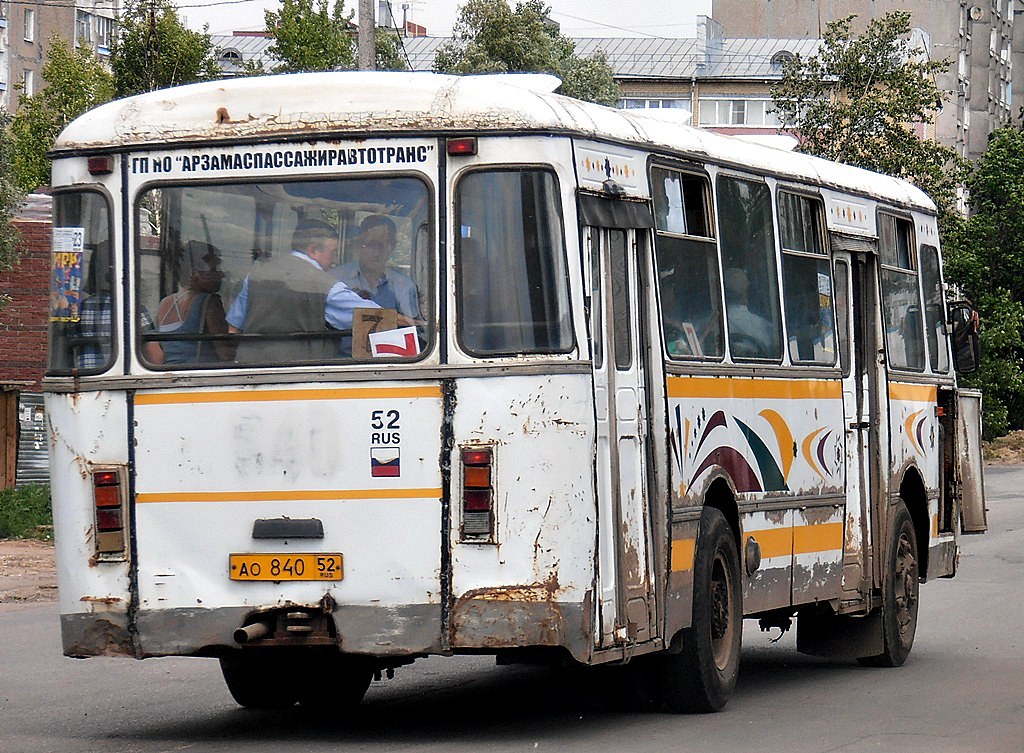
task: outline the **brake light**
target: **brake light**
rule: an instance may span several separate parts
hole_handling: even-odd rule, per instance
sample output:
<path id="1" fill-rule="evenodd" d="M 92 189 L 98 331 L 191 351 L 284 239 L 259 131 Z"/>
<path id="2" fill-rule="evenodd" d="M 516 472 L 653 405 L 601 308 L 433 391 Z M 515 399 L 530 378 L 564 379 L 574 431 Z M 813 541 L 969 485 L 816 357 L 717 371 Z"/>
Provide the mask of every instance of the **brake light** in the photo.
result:
<path id="1" fill-rule="evenodd" d="M 114 160 L 112 156 L 107 155 L 103 156 L 94 156 L 88 158 L 87 165 L 89 173 L 94 176 L 111 174 L 114 170 Z"/>
<path id="2" fill-rule="evenodd" d="M 120 471 L 104 469 L 93 472 L 95 532 L 96 548 L 97 553 L 111 555 L 124 554 L 126 547 L 124 509 L 121 478 Z"/>
<path id="3" fill-rule="evenodd" d="M 446 144 L 448 156 L 471 156 L 477 154 L 477 139 L 474 137 L 461 137 L 459 138 L 448 138 Z"/>
<path id="4" fill-rule="evenodd" d="M 491 539 L 494 531 L 493 500 L 494 495 L 493 482 L 493 456 L 492 449 L 475 447 L 461 449 L 462 473 L 462 537 L 472 539 Z"/>

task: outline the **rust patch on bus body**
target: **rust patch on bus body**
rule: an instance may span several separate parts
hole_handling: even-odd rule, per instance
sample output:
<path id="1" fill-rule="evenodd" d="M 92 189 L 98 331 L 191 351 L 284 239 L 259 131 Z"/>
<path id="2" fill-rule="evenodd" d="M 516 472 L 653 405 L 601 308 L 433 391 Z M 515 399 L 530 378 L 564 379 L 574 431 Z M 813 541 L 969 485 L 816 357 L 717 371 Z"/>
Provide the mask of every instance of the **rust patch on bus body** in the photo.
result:
<path id="1" fill-rule="evenodd" d="M 560 591 L 560 587 L 556 571 L 552 571 L 545 580 L 534 584 L 518 585 L 507 585 L 483 588 L 471 590 L 460 596 L 456 603 L 456 610 L 463 601 L 479 599 L 493 601 L 551 602 L 556 600 Z"/>
<path id="2" fill-rule="evenodd" d="M 78 600 L 84 603 L 110 605 L 122 603 L 126 600 L 119 597 L 101 597 L 83 596 Z"/>
<path id="3" fill-rule="evenodd" d="M 579 660 L 585 660 L 589 654 L 589 632 L 591 628 L 588 605 L 593 597 L 588 593 L 583 603 L 559 601 L 564 592 L 558 580 L 556 571 L 552 570 L 548 577 L 535 583 L 482 588 L 469 591 L 458 598 L 452 608 L 449 626 L 450 645 L 456 649 L 494 649 L 536 646 L 563 646 Z"/>
<path id="4" fill-rule="evenodd" d="M 125 625 L 118 624 L 112 620 L 91 617 L 86 621 L 80 621 L 75 624 L 77 630 L 69 631 L 66 617 L 64 625 L 64 654 L 71 657 L 118 656 L 135 656 L 135 651 L 130 634 Z"/>

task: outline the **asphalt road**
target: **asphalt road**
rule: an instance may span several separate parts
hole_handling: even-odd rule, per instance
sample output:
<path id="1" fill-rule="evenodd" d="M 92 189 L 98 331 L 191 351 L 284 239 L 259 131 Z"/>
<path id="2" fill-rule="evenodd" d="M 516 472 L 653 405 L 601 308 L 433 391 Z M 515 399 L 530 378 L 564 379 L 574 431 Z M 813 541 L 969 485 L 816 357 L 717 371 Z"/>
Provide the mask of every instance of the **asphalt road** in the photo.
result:
<path id="1" fill-rule="evenodd" d="M 0 753 L 145 753 L 175 751 L 258 753 L 297 751 L 657 751 L 742 751 L 802 753 L 881 751 L 907 753 L 1024 753 L 1024 495 L 1024 466 L 987 469 L 990 533 L 964 539 L 959 577 L 924 584 L 916 645 L 905 667 L 884 671 L 797 655 L 792 632 L 777 642 L 748 624 L 739 687 L 724 713 L 704 716 L 677 716 L 624 711 L 619 672 L 559 673 L 537 667 L 498 667 L 487 657 L 423 660 L 372 686 L 357 714 L 351 719 L 322 719 L 295 712 L 249 712 L 236 707 L 224 688 L 216 662 L 200 659 L 68 659 L 61 656 L 56 604 L 0 605 Z"/>

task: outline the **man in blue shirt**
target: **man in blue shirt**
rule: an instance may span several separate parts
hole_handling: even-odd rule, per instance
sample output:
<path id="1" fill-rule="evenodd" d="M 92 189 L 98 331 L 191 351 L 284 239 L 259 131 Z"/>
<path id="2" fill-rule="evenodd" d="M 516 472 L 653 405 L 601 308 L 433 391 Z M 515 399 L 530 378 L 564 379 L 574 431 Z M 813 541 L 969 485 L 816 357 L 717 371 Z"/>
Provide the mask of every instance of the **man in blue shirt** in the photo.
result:
<path id="1" fill-rule="evenodd" d="M 259 333 L 272 336 L 250 341 L 244 339 L 238 346 L 237 361 L 283 362 L 301 360 L 322 360 L 337 357 L 338 339 L 326 336 L 326 329 L 351 330 L 355 308 L 379 308 L 378 304 L 363 298 L 329 273 L 339 246 L 337 230 L 326 222 L 302 219 L 294 230 L 291 254 L 255 263 L 226 316 L 231 332 Z"/>
<path id="2" fill-rule="evenodd" d="M 356 259 L 339 266 L 334 272 L 334 276 L 364 298 L 372 301 L 383 308 L 395 309 L 400 314 L 413 320 L 421 319 L 417 289 L 413 280 L 404 274 L 386 266 L 396 244 L 397 235 L 395 226 L 391 219 L 382 215 L 369 215 L 360 222 L 360 232 L 356 239 Z"/>

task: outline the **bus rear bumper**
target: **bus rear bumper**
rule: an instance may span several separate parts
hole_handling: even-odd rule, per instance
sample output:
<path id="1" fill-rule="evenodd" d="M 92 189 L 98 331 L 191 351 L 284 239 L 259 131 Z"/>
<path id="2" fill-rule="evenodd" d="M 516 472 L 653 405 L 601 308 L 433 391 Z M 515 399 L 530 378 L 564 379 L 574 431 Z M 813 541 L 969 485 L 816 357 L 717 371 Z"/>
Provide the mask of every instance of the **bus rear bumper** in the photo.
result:
<path id="1" fill-rule="evenodd" d="M 65 655 L 75 657 L 110 656 L 129 656 L 139 658 L 166 656 L 217 656 L 240 648 L 234 637 L 235 631 L 253 620 L 253 616 L 270 610 L 250 607 L 222 607 L 218 608 L 186 608 L 139 611 L 132 626 L 126 613 L 74 613 L 61 615 L 62 640 Z M 385 657 L 445 653 L 440 644 L 441 628 L 440 607 L 435 604 L 389 606 L 338 605 L 331 614 L 334 627 L 333 642 L 345 653 Z M 263 642 L 268 646 L 304 646 L 302 637 L 291 640 L 276 637 Z M 257 640 L 246 645 L 256 646 L 262 642 Z"/>

